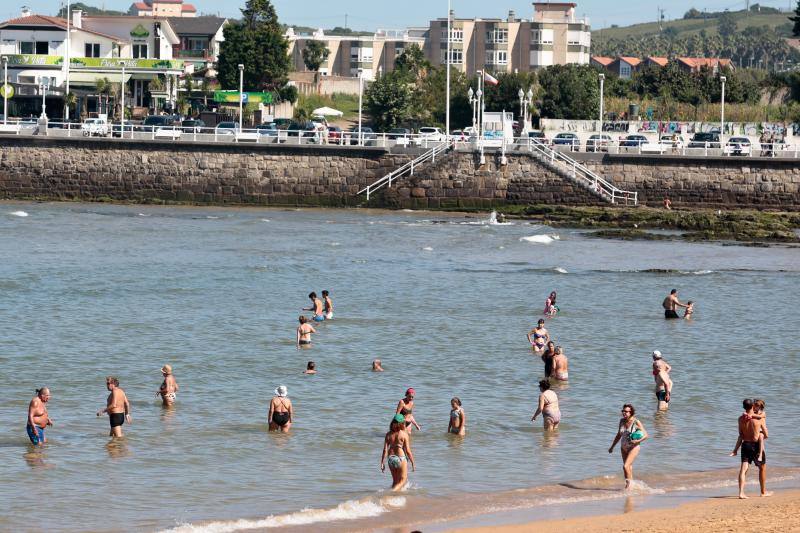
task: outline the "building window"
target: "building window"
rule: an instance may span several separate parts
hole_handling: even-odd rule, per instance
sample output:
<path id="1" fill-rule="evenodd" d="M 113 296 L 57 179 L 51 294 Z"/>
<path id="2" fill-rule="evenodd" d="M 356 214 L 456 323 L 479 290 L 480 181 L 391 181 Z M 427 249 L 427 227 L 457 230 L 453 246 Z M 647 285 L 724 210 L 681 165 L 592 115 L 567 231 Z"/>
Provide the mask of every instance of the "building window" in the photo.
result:
<path id="1" fill-rule="evenodd" d="M 553 44 L 553 31 L 551 30 L 546 31 L 542 30 L 532 30 L 531 40 L 533 44 Z"/>
<path id="2" fill-rule="evenodd" d="M 85 57 L 90 58 L 100 58 L 100 43 L 85 43 Z"/>
<path id="3" fill-rule="evenodd" d="M 507 65 L 508 59 L 508 55 L 507 51 L 494 50 L 486 51 L 486 64 L 493 65 Z"/>
<path id="4" fill-rule="evenodd" d="M 32 54 L 47 55 L 49 52 L 49 41 L 21 41 L 19 44 L 19 49 L 21 54 Z"/>
<path id="5" fill-rule="evenodd" d="M 508 43 L 508 28 L 494 28 L 487 32 L 487 43 Z"/>
<path id="6" fill-rule="evenodd" d="M 463 50 L 459 49 L 451 49 L 451 60 L 450 64 L 457 65 L 461 65 L 463 62 Z M 444 64 L 447 62 L 446 59 L 447 52 L 444 48 L 441 52 L 441 63 Z"/>
<path id="7" fill-rule="evenodd" d="M 630 77 L 631 73 L 631 67 L 628 65 L 624 64 L 620 66 L 620 77 Z"/>
<path id="8" fill-rule="evenodd" d="M 148 58 L 148 44 L 134 44 L 132 48 L 132 58 Z"/>
<path id="9" fill-rule="evenodd" d="M 451 42 L 463 42 L 464 33 L 463 28 L 457 28 L 451 27 Z M 445 25 L 441 32 L 441 40 L 445 42 L 447 41 L 447 30 Z"/>

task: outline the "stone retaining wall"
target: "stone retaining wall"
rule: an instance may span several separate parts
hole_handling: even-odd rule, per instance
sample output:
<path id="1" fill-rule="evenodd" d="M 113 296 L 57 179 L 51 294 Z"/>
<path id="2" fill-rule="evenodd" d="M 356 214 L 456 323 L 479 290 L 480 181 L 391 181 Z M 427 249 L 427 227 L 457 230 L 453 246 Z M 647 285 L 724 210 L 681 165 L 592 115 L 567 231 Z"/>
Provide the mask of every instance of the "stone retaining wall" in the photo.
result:
<path id="1" fill-rule="evenodd" d="M 376 148 L 227 144 L 191 144 L 105 139 L 62 139 L 0 137 L 0 198 L 21 199 L 150 202 L 176 202 L 228 204 L 345 206 L 366 204 L 365 196 L 356 196 L 356 192 L 409 160 L 412 155 Z M 800 208 L 800 168 L 794 160 L 712 158 L 698 159 L 598 154 L 584 159 L 585 164 L 621 188 L 638 191 L 640 202 L 658 205 L 668 195 L 676 205 Z M 549 170 L 527 154 L 509 153 L 507 165 L 501 165 L 499 154 L 487 153 L 484 166 L 473 152 L 454 152 L 417 170 L 414 174 L 371 196 L 370 206 L 452 208 L 497 207 L 507 203 L 556 203 L 574 205 L 602 204 L 594 194 Z"/>

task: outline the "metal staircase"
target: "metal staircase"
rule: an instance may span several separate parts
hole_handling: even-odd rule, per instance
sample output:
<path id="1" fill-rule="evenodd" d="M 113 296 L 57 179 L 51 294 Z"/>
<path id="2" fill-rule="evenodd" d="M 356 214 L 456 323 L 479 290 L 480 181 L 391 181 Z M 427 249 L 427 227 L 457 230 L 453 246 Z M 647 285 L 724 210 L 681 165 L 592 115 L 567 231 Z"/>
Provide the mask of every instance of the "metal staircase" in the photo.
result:
<path id="1" fill-rule="evenodd" d="M 588 168 L 569 156 L 533 139 L 528 139 L 528 148 L 532 156 L 549 168 L 560 175 L 575 182 L 599 196 L 600 198 L 613 204 L 638 205 L 638 193 L 634 191 L 626 191 L 618 188 L 602 177 L 593 172 Z"/>
<path id="2" fill-rule="evenodd" d="M 370 184 L 358 192 L 359 195 L 365 193 L 368 202 L 372 193 L 384 187 L 391 187 L 392 181 L 400 179 L 404 177 L 413 175 L 416 168 L 429 161 L 433 164 L 436 160 L 437 156 L 440 157 L 446 152 L 454 146 L 454 141 L 450 140 L 438 144 L 412 160 L 399 167 L 390 173 Z"/>

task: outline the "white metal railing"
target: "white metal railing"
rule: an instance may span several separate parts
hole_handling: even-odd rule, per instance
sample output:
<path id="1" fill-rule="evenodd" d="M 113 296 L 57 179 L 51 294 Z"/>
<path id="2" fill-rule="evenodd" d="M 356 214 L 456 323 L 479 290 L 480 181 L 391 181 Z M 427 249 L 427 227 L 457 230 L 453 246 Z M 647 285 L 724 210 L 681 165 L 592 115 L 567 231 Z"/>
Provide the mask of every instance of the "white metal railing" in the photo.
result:
<path id="1" fill-rule="evenodd" d="M 613 204 L 620 203 L 638 205 L 638 193 L 634 191 L 627 191 L 620 189 L 579 162 L 564 153 L 554 149 L 542 142 L 538 142 L 532 138 L 527 138 L 527 149 L 541 161 L 549 164 L 563 175 L 591 190 L 602 198 Z"/>
<path id="2" fill-rule="evenodd" d="M 454 140 L 450 139 L 449 141 L 438 143 L 428 150 L 414 159 L 408 162 L 367 186 L 358 192 L 359 195 L 366 192 L 367 197 L 367 201 L 369 201 L 371 193 L 384 187 L 391 187 L 392 182 L 407 175 L 412 176 L 416 168 L 428 161 L 435 162 L 437 156 L 440 156 L 454 145 Z"/>

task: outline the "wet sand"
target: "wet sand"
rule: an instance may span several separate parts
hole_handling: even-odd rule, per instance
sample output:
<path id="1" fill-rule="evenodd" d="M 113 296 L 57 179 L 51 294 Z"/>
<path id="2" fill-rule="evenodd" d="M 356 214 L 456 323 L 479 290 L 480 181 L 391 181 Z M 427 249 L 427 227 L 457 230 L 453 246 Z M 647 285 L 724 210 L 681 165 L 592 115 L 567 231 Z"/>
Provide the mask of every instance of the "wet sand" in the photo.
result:
<path id="1" fill-rule="evenodd" d="M 466 533 L 518 533 L 534 531 L 546 531 L 572 533 L 595 532 L 646 531 L 654 533 L 692 532 L 703 533 L 751 531 L 772 532 L 800 531 L 800 490 L 778 492 L 767 498 L 758 497 L 757 492 L 751 490 L 751 497 L 746 500 L 740 500 L 734 496 L 711 497 L 699 502 L 685 504 L 675 508 L 652 509 L 617 515 L 588 517 L 532 522 L 526 524 L 473 528 L 457 530 Z"/>

